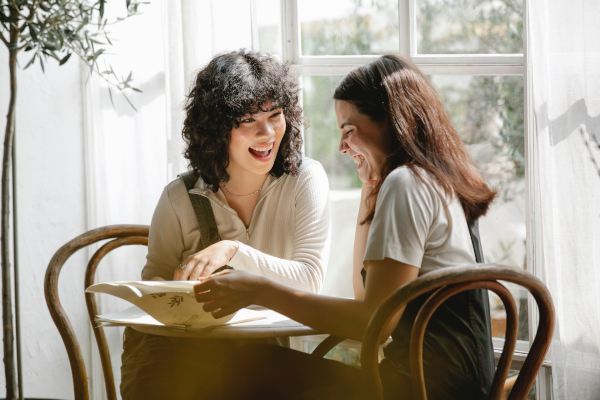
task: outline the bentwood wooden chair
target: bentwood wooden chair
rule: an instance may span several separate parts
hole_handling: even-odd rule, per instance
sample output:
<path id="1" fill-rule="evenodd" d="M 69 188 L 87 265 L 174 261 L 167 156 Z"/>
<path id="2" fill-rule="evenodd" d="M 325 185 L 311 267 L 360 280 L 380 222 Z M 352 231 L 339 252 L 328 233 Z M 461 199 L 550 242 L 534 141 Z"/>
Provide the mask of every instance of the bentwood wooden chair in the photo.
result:
<path id="1" fill-rule="evenodd" d="M 66 347 L 72 372 L 75 396 L 75 400 L 89 400 L 88 380 L 82 352 L 74 330 L 65 311 L 62 306 L 58 294 L 58 282 L 60 273 L 64 264 L 74 253 L 83 248 L 101 241 L 110 240 L 97 250 L 91 258 L 86 269 L 84 281 L 84 290 L 93 284 L 97 268 L 100 262 L 109 252 L 123 246 L 132 245 L 148 245 L 149 226 L 143 225 L 113 225 L 95 229 L 80 235 L 63 246 L 54 254 L 48 266 L 45 277 L 45 297 L 50 313 Z M 92 325 L 100 356 L 108 400 L 117 400 L 115 384 L 109 350 L 103 327 L 96 327 L 95 316 L 99 313 L 94 293 L 85 293 L 86 304 L 89 318 Z M 278 343 L 278 340 L 263 339 L 269 343 Z"/>
<path id="2" fill-rule="evenodd" d="M 66 347 L 72 371 L 74 390 L 76 400 L 89 400 L 88 381 L 82 351 L 72 326 L 60 302 L 58 294 L 58 285 L 59 275 L 63 266 L 69 257 L 77 251 L 85 247 L 104 240 L 110 240 L 96 251 L 88 263 L 85 275 L 84 289 L 93 284 L 96 270 L 101 260 L 111 251 L 123 246 L 132 245 L 148 245 L 148 239 L 149 227 L 145 225 L 113 225 L 95 229 L 80 235 L 63 246 L 54 254 L 48 266 L 45 277 L 45 297 L 50 313 Z M 117 399 L 110 355 L 106 338 L 103 328 L 99 327 L 93 330 L 99 350 L 105 382 L 107 398 L 113 400 Z M 85 297 L 90 321 L 95 327 L 95 317 L 98 313 L 94 293 L 86 293 Z"/>
<path id="3" fill-rule="evenodd" d="M 474 264 L 466 266 L 443 268 L 422 276 L 398 289 L 385 301 L 378 308 L 371 319 L 363 339 L 361 350 L 361 368 L 367 379 L 373 399 L 382 400 L 383 396 L 378 367 L 378 354 L 380 339 L 383 329 L 398 310 L 412 300 L 425 293 L 435 291 L 423 305 L 416 317 L 411 336 L 410 363 L 414 397 L 419 400 L 426 400 L 426 394 L 422 355 L 424 335 L 427 324 L 434 312 L 445 300 L 463 291 L 480 288 L 494 291 L 503 302 L 507 313 L 507 323 L 504 348 L 498 363 L 491 390 L 490 399 L 500 400 L 503 394 L 517 339 L 518 315 L 516 304 L 510 292 L 499 281 L 511 282 L 526 288 L 532 295 L 538 305 L 539 313 L 539 323 L 535 338 L 531 346 L 527 357 L 516 379 L 510 378 L 508 382 L 512 387 L 508 400 L 520 400 L 526 398 L 541 366 L 551 341 L 555 323 L 555 313 L 550 293 L 544 284 L 537 278 L 521 269 L 495 264 Z M 315 349 L 312 354 L 321 357 L 344 339 L 330 336 Z"/>

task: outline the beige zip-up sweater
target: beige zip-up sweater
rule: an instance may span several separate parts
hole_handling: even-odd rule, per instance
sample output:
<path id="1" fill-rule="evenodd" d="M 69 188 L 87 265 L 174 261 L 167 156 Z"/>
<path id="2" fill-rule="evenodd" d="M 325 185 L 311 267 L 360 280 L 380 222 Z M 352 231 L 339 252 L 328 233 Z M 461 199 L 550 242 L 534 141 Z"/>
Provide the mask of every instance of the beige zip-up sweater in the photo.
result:
<path id="1" fill-rule="evenodd" d="M 325 275 L 329 249 L 329 238 L 330 220 L 328 179 L 321 163 L 304 157 L 298 176 L 285 174 L 278 178 L 269 175 L 262 188 L 248 229 L 230 206 L 221 190 L 215 193 L 205 188 L 204 183 L 200 178 L 190 193 L 210 199 L 221 239 L 236 240 L 240 246 L 228 265 L 236 269 L 259 274 L 295 288 L 317 293 L 320 291 Z M 179 178 L 168 184 L 161 196 L 152 219 L 149 236 L 147 262 L 142 272 L 142 279 L 147 280 L 157 276 L 170 281 L 178 265 L 197 248 L 200 237 L 197 221 L 184 184 Z"/>

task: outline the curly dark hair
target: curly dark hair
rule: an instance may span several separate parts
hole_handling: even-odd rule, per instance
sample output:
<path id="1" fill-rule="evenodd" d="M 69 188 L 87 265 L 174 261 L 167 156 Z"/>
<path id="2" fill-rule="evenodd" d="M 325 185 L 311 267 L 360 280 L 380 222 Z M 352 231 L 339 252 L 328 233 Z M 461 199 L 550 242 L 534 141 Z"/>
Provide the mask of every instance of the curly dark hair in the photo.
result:
<path id="1" fill-rule="evenodd" d="M 227 182 L 230 177 L 226 170 L 229 163 L 229 147 L 232 129 L 239 126 L 238 119 L 248 113 L 255 114 L 261 111 L 268 111 L 264 107 L 268 102 L 281 108 L 286 122 L 286 129 L 272 168 L 270 174 L 278 178 L 285 173 L 297 174 L 302 161 L 301 148 L 302 144 L 301 127 L 304 121 L 299 103 L 299 86 L 297 78 L 291 73 L 289 65 L 281 62 L 269 55 L 243 49 L 216 56 L 197 74 L 185 106 L 186 116 L 184 121 L 182 135 L 186 145 L 184 154 L 194 175 L 202 178 L 208 188 L 214 192 L 218 190 L 220 182 Z"/>

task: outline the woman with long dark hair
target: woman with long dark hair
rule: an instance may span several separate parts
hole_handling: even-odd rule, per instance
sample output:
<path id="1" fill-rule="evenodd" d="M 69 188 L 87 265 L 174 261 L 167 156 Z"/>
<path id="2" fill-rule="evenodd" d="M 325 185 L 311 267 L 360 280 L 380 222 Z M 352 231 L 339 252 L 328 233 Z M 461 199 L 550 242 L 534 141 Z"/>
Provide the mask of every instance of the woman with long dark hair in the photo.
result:
<path id="1" fill-rule="evenodd" d="M 196 280 L 210 275 L 219 269 L 230 268 L 269 278 L 299 290 L 319 293 L 325 275 L 329 225 L 328 179 L 320 163 L 301 156 L 302 110 L 300 106 L 298 81 L 287 65 L 268 55 L 244 50 L 217 55 L 197 73 L 187 100 L 183 134 L 186 145 L 184 154 L 191 170 L 167 185 L 157 205 L 150 227 L 147 262 L 142 272 L 143 280 Z M 233 341 L 173 338 L 146 334 L 125 328 L 121 389 L 122 399 L 213 399 L 214 371 L 236 345 Z"/>
<path id="2" fill-rule="evenodd" d="M 384 56 L 370 64 L 353 71 L 339 83 L 334 95 L 337 120 L 341 135 L 339 151 L 353 158 L 363 186 L 354 250 L 354 299 L 333 298 L 304 292 L 267 279 L 235 271 L 224 271 L 195 286 L 196 299 L 217 318 L 251 304 L 265 306 L 324 333 L 360 341 L 376 308 L 399 287 L 435 269 L 482 261 L 476 222 L 488 209 L 496 194 L 486 183 L 461 142 L 439 97 L 425 76 L 407 59 L 397 56 Z M 450 298 L 436 311 L 427 327 L 423 353 L 427 392 L 429 399 L 487 399 L 494 372 L 494 363 L 487 291 L 473 290 Z M 360 371 L 335 361 L 319 359 L 304 353 L 263 345 L 251 345 L 236 351 L 225 365 L 222 392 L 223 398 L 300 399 L 369 399 Z M 384 330 L 383 340 L 391 335 L 393 340 L 385 349 L 385 357 L 379 366 L 385 399 L 412 399 L 409 359 L 410 334 L 416 313 L 426 296 L 414 300 L 394 316 Z"/>

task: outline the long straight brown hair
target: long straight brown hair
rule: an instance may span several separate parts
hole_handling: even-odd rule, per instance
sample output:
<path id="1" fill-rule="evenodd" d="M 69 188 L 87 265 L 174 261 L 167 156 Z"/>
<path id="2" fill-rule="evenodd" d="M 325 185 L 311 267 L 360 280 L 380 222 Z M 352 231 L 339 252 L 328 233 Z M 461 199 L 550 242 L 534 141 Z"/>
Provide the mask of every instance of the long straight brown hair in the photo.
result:
<path id="1" fill-rule="evenodd" d="M 473 221 L 485 214 L 497 193 L 487 185 L 479 169 L 472 160 L 457 133 L 446 110 L 437 93 L 423 73 L 410 61 L 404 57 L 393 55 L 385 55 L 369 64 L 354 70 L 345 77 L 335 90 L 334 99 L 347 101 L 353 104 L 360 113 L 375 121 L 388 120 L 392 132 L 391 151 L 380 172 L 381 177 L 367 201 L 369 212 L 363 223 L 371 221 L 374 215 L 376 199 L 382 184 L 391 171 L 400 166 L 408 166 L 418 179 L 424 181 L 421 171 L 425 171 L 442 189 L 449 200 L 455 194 L 461 203 L 468 221 Z"/>

